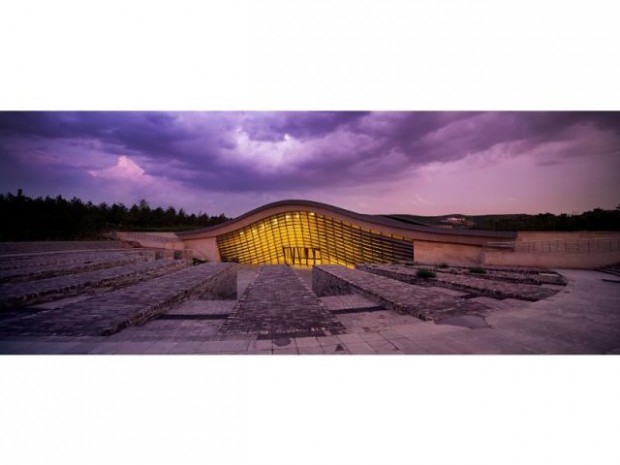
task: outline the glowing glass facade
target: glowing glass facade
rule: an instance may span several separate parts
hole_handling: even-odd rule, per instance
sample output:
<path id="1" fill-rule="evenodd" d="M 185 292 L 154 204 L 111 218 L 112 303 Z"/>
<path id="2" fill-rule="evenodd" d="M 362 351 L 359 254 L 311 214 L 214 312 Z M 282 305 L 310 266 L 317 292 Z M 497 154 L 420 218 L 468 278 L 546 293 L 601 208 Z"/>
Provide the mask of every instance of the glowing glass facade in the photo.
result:
<path id="1" fill-rule="evenodd" d="M 352 267 L 359 263 L 388 263 L 413 260 L 413 242 L 399 236 L 389 235 L 312 212 L 302 211 L 291 211 L 270 216 L 243 228 L 217 236 L 217 245 L 222 261 L 235 262 L 247 264 L 286 264 L 298 266 L 311 266 L 315 264 L 338 264 Z"/>

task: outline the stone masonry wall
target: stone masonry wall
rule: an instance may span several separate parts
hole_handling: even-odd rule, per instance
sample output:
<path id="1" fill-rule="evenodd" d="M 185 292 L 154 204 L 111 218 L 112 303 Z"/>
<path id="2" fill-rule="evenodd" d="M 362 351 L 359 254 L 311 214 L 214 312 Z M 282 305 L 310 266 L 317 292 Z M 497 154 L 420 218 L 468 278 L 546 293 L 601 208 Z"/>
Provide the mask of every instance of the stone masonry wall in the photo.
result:
<path id="1" fill-rule="evenodd" d="M 173 307 L 191 298 L 198 297 L 208 292 L 213 285 L 221 284 L 217 280 L 236 279 L 236 275 L 226 272 L 234 265 L 232 264 L 206 264 L 190 267 L 180 271 L 104 294 L 60 308 L 3 321 L 0 327 L 0 336 L 28 335 L 95 336 L 104 336 L 113 334 L 129 326 L 144 323 Z"/>
<path id="2" fill-rule="evenodd" d="M 199 298 L 205 300 L 222 300 L 237 299 L 237 266 L 233 264 L 225 264 L 229 265 L 219 273 L 211 278 L 207 290 L 203 292 L 199 295 Z"/>
<path id="3" fill-rule="evenodd" d="M 331 274 L 319 267 L 315 266 L 312 272 L 312 289 L 318 297 L 341 295 L 346 295 L 354 293 L 354 290 L 350 284 L 345 281 L 336 278 Z"/>
<path id="4" fill-rule="evenodd" d="M 409 314 L 423 320 L 436 320 L 450 316 L 469 314 L 481 315 L 488 311 L 488 306 L 468 299 L 450 296 L 432 289 L 409 284 L 396 280 L 364 271 L 344 267 L 336 265 L 323 265 L 314 267 L 313 272 L 318 275 L 313 284 L 315 292 L 319 295 L 326 292 L 328 296 L 337 293 L 357 293 L 377 303 L 387 309 L 393 310 L 399 313 Z"/>

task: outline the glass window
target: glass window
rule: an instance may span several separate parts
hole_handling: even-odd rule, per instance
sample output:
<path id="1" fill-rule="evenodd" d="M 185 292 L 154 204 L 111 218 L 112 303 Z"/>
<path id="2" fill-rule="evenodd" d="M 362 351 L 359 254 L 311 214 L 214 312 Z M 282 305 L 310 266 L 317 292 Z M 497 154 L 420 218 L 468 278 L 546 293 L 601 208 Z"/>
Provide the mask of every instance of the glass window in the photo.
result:
<path id="1" fill-rule="evenodd" d="M 217 237 L 217 243 L 222 261 L 245 263 L 251 264 L 276 263 L 288 264 L 294 266 L 311 266 L 317 264 L 342 264 L 351 267 L 359 263 L 412 261 L 413 257 L 413 242 L 400 237 L 384 235 L 377 231 L 368 230 L 356 225 L 344 223 L 335 219 L 311 212 L 292 211 L 271 216 L 246 227 Z"/>

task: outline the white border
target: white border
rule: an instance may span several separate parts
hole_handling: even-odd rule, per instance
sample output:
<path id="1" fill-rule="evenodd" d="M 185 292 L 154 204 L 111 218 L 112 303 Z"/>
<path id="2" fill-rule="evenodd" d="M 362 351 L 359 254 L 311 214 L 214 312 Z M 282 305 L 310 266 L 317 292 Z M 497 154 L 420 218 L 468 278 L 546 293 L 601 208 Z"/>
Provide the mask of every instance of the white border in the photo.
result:
<path id="1" fill-rule="evenodd" d="M 355 110 L 615 110 L 620 109 L 617 14 L 612 1 L 430 1 L 187 1 L 53 1 L 0 2 L 0 108 L 7 110 Z M 255 464 L 326 463 L 523 464 L 576 463 L 617 464 L 620 458 L 615 444 L 618 374 L 617 357 L 280 357 L 273 359 L 250 357 L 1 357 L 2 384 L 0 391 L 0 460 L 5 463 L 250 463 Z"/>

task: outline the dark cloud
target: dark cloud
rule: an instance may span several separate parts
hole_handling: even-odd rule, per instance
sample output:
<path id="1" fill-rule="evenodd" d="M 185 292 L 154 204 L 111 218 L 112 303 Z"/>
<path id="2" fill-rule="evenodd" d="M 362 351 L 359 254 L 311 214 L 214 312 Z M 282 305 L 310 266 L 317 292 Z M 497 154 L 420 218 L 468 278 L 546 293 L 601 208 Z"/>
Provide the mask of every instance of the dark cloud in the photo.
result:
<path id="1" fill-rule="evenodd" d="M 88 189 L 92 181 L 91 177 L 81 168 L 67 164 L 54 161 L 41 162 L 41 158 L 30 153 L 24 154 L 7 149 L 0 137 L 0 183 L 2 193 L 9 191 L 15 191 L 19 188 L 24 188 L 31 195 L 50 195 L 54 196 L 62 193 L 72 196 L 76 191 Z"/>
<path id="2" fill-rule="evenodd" d="M 344 126 L 353 124 L 361 118 L 369 114 L 369 112 L 278 112 L 274 113 L 246 113 L 243 124 L 244 129 L 253 140 L 275 141 L 282 140 L 286 134 L 300 140 L 306 140 L 323 136 Z"/>
<path id="3" fill-rule="evenodd" d="M 156 153 L 165 153 L 176 141 L 183 140 L 190 136 L 181 128 L 175 127 L 176 115 L 164 113 L 136 112 L 1 112 L 0 117 L 0 135 L 47 138 L 48 139 L 95 139 L 110 145 L 118 145 L 130 150 L 145 151 Z"/>
<path id="4" fill-rule="evenodd" d="M 620 135 L 620 112 L 333 112 L 187 112 L 171 113 L 149 112 L 0 112 L 0 166 L 4 173 L 2 182 L 12 186 L 16 178 L 25 184 L 38 182 L 83 183 L 89 178 L 85 170 L 78 168 L 79 147 L 83 147 L 94 167 L 112 166 L 120 154 L 137 159 L 148 175 L 169 179 L 206 191 L 269 191 L 354 185 L 401 176 L 405 170 L 433 162 L 448 162 L 490 149 L 499 144 L 511 144 L 511 156 L 554 142 L 575 143 L 570 155 L 585 153 L 594 146 L 598 150 L 618 150 Z M 298 144 L 283 160 L 274 161 L 267 144 L 273 144 L 274 155 L 278 144 L 287 142 L 287 136 Z M 24 141 L 44 152 L 53 145 L 55 158 L 51 161 L 25 154 Z M 562 153 L 553 153 L 539 163 L 548 165 L 557 162 Z M 239 134 L 248 139 L 242 148 Z M 589 145 L 589 135 L 598 142 Z M 607 134 L 602 143 L 600 133 Z"/>

